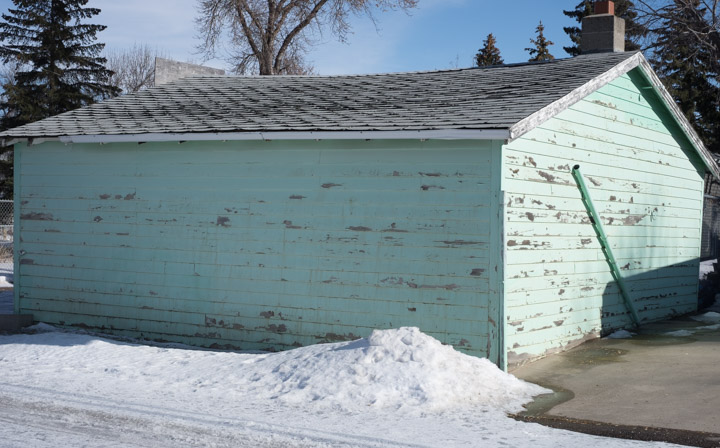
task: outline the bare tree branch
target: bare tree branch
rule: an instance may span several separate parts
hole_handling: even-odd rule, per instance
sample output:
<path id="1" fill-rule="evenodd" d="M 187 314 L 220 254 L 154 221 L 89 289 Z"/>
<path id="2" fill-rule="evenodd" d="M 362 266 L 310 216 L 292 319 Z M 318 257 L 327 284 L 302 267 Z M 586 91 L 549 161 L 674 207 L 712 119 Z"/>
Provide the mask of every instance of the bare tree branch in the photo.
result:
<path id="1" fill-rule="evenodd" d="M 636 0 L 638 13 L 652 35 L 662 34 L 662 30 L 666 23 L 671 22 L 681 24 L 685 31 L 682 35 L 677 36 L 678 41 L 689 38 L 695 46 L 708 53 L 708 61 L 716 75 L 720 74 L 720 0 Z M 653 42 L 647 47 L 651 53 L 657 42 Z"/>
<path id="2" fill-rule="evenodd" d="M 279 66 L 285 53 L 292 42 L 300 32 L 309 25 L 312 21 L 316 19 L 317 15 L 327 2 L 327 0 L 319 0 L 314 6 L 313 8 L 302 21 L 295 26 L 287 35 L 283 41 L 280 48 L 276 54 L 274 66 Z"/>
<path id="3" fill-rule="evenodd" d="M 313 71 L 303 59 L 312 43 L 312 35 L 308 30 L 315 28 L 319 32 L 328 27 L 342 42 L 350 31 L 349 16 L 367 16 L 375 23 L 374 12 L 400 9 L 406 11 L 416 7 L 420 0 L 199 0 L 199 17 L 195 20 L 203 43 L 197 48 L 209 58 L 214 57 L 223 37 L 230 37 L 231 56 L 236 72 L 245 73 L 254 71 L 263 75 L 307 73 Z"/>
<path id="4" fill-rule="evenodd" d="M 255 37 L 245 18 L 244 12 L 250 9 L 245 0 L 238 0 L 235 8 L 238 22 L 239 22 L 242 28 L 244 36 L 252 50 L 253 53 L 259 60 L 262 54 L 261 47 L 255 41 Z M 262 29 L 258 25 L 257 20 L 253 18 L 253 14 L 248 14 L 257 28 Z"/>
<path id="5" fill-rule="evenodd" d="M 154 86 L 155 62 L 155 57 L 166 57 L 163 52 L 152 49 L 147 45 L 143 44 L 140 45 L 136 44 L 132 48 L 121 50 L 110 50 L 106 52 L 107 68 L 114 72 L 109 81 L 110 84 L 121 89 L 123 93 L 132 93 Z"/>

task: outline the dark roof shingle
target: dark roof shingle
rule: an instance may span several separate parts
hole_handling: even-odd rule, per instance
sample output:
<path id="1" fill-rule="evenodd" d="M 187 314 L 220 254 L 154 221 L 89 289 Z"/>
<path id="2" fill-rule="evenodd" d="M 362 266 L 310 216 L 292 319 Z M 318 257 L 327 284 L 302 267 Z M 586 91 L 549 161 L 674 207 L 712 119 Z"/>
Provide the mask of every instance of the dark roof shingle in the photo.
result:
<path id="1" fill-rule="evenodd" d="M 237 77 L 204 76 L 187 78 L 134 94 L 116 98 L 3 132 L 1 138 L 29 138 L 92 135 L 113 135 L 171 133 L 332 131 L 467 130 L 509 129 L 515 124 L 606 72 L 636 53 L 605 53 L 539 63 L 514 64 L 494 67 L 422 72 L 366 75 L 321 76 Z"/>

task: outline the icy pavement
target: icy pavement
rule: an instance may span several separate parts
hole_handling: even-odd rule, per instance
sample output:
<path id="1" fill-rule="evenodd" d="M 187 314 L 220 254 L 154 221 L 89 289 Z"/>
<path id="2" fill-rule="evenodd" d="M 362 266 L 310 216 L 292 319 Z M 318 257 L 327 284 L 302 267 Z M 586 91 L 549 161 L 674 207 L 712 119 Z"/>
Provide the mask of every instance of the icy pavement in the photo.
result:
<path id="1" fill-rule="evenodd" d="M 331 447 L 341 446 L 375 447 L 416 446 L 421 447 L 504 446 L 563 447 L 592 446 L 617 447 L 670 445 L 601 438 L 515 421 L 505 415 L 545 390 L 502 372 L 486 360 L 466 356 L 411 327 L 373 332 L 370 337 L 352 342 L 317 345 L 274 354 L 253 354 L 139 345 L 84 334 L 53 331 L 0 337 L 0 444 L 4 447 L 90 446 L 175 446 Z M 49 330 L 46 326 L 38 326 L 37 331 Z"/>
<path id="2" fill-rule="evenodd" d="M 720 358 L 720 313 L 708 311 L 695 316 L 688 316 L 644 325 L 626 338 L 606 338 L 593 340 L 558 355 L 550 356 L 512 371 L 518 377 L 541 384 L 551 386 L 558 391 L 557 399 L 549 409 L 541 411 L 548 417 L 562 417 L 638 427 L 720 434 L 718 411 L 720 407 L 720 383 L 718 379 L 718 362 Z M 719 446 L 720 438 L 713 442 L 702 446 Z M 708 435 L 711 440 L 718 435 Z M 663 440 L 683 440 L 673 438 Z"/>

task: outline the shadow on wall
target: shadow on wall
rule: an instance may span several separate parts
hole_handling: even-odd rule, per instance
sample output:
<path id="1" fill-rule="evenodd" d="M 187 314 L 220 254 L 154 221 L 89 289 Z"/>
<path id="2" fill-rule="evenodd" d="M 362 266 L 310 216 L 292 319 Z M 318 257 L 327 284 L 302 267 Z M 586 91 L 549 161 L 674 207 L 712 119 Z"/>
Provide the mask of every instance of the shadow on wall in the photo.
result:
<path id="1" fill-rule="evenodd" d="M 699 259 L 695 258 L 660 268 L 647 270 L 636 274 L 631 274 L 633 261 L 623 265 L 626 260 L 618 262 L 631 301 L 642 324 L 690 313 L 698 310 L 698 283 Z M 603 301 L 601 313 L 602 331 L 602 337 L 618 329 L 632 327 L 633 323 L 630 311 L 625 303 L 617 283 L 613 281 L 607 284 L 603 294 Z"/>
<path id="2" fill-rule="evenodd" d="M 703 210 L 701 256 L 703 260 L 715 259 L 720 257 L 720 197 L 705 195 Z"/>

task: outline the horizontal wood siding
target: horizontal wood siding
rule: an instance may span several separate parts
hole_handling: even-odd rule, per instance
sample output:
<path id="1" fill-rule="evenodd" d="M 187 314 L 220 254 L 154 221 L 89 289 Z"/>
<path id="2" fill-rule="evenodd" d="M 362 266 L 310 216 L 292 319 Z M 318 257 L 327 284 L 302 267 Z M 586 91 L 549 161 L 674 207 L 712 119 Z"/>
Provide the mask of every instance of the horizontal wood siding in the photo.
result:
<path id="1" fill-rule="evenodd" d="M 22 148 L 22 162 L 18 167 L 20 216 L 19 307 L 44 322 L 198 345 L 256 349 L 281 349 L 324 341 L 348 340 L 368 335 L 372 329 L 412 325 L 471 354 L 485 355 L 489 345 L 488 331 L 490 240 L 491 146 L 489 142 L 246 142 L 86 145 L 45 144 Z"/>
<path id="2" fill-rule="evenodd" d="M 692 311 L 697 307 L 697 275 L 700 250 L 703 186 L 703 168 L 649 89 L 642 89 L 642 79 L 632 73 L 616 80 L 504 148 L 504 188 L 506 192 L 506 240 L 507 262 L 505 286 L 506 310 L 506 341 L 510 363 L 517 363 L 629 325 L 631 321 L 605 260 L 570 172 L 573 165 L 579 164 L 642 323 Z"/>

